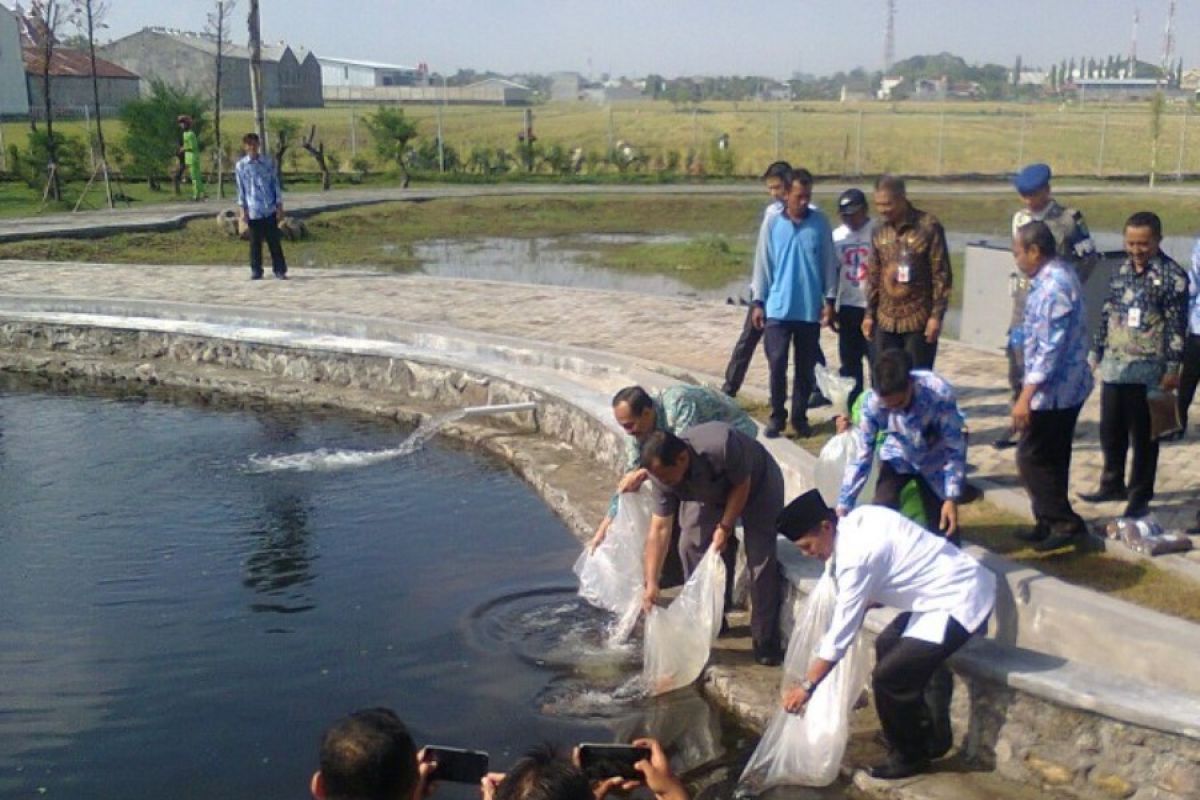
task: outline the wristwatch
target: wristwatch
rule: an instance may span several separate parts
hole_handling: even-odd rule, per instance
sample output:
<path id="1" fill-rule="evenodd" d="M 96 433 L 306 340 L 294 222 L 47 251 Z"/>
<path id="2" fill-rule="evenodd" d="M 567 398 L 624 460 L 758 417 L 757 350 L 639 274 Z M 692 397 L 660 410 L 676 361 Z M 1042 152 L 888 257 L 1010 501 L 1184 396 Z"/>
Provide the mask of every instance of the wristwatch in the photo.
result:
<path id="1" fill-rule="evenodd" d="M 800 688 L 802 688 L 807 694 L 811 695 L 815 687 L 814 682 L 806 678 L 800 684 Z"/>

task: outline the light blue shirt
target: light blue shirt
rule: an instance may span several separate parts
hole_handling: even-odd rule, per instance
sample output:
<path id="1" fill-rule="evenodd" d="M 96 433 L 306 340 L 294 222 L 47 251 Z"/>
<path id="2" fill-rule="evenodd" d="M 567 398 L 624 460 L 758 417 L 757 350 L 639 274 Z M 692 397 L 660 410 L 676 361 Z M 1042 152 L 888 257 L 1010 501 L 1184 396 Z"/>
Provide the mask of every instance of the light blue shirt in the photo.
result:
<path id="1" fill-rule="evenodd" d="M 765 316 L 769 320 L 819 322 L 824 302 L 833 298 L 837 287 L 837 262 L 832 239 L 832 229 L 823 212 L 811 205 L 803 220 L 795 222 L 783 212 L 770 221 L 765 274 L 755 284 L 755 300 L 764 303 Z"/>
<path id="2" fill-rule="evenodd" d="M 1191 335 L 1200 335 L 1200 240 L 1198 240 L 1193 251 L 1188 275 L 1189 279 L 1189 319 L 1188 330 Z"/>
<path id="3" fill-rule="evenodd" d="M 966 456 L 965 422 L 953 389 L 944 379 L 929 371 L 915 370 L 910 373 L 913 389 L 912 400 L 906 409 L 890 410 L 883 406 L 874 390 L 868 391 L 863 402 L 861 423 L 856 430 L 858 457 L 847 464 L 838 501 L 839 508 L 852 508 L 868 477 L 879 433 L 884 432 L 883 442 L 879 447 L 879 458 L 901 474 L 920 474 L 941 499 L 960 499 L 965 478 Z"/>
<path id="4" fill-rule="evenodd" d="M 278 207 L 282 205 L 282 189 L 273 163 L 269 156 L 262 154 L 252 160 L 248 154 L 238 161 L 235 170 L 239 206 L 245 209 L 248 219 L 261 219 L 274 215 Z"/>
<path id="5" fill-rule="evenodd" d="M 1073 269 L 1058 259 L 1045 264 L 1032 280 L 1025 305 L 1022 329 L 1025 369 L 1024 384 L 1038 386 L 1032 398 L 1031 408 L 1035 410 L 1067 409 L 1082 405 L 1093 388 L 1094 382 L 1087 358 L 1089 344 L 1086 329 L 1086 316 L 1081 287 Z"/>

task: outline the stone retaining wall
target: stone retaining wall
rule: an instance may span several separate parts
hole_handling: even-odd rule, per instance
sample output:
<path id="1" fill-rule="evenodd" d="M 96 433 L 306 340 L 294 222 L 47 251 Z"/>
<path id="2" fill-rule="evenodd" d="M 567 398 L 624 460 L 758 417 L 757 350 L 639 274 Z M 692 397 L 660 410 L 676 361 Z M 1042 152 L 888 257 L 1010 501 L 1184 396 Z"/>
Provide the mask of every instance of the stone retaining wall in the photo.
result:
<path id="1" fill-rule="evenodd" d="M 457 368 L 413 360 L 312 351 L 177 334 L 0 320 L 0 369 L 44 376 L 154 389 L 184 390 L 204 400 L 238 396 L 251 404 L 263 402 L 340 407 L 412 421 L 447 408 L 493 403 L 536 401 L 541 405 L 534 421 L 524 414 L 491 419 L 488 428 L 458 422 L 446 431 L 503 457 L 536 489 L 579 537 L 587 536 L 603 509 L 620 454 L 620 443 L 612 431 L 559 397 L 537 388 Z M 955 661 L 957 689 L 953 715 L 966 753 L 982 767 L 993 768 L 1003 776 L 1090 800 L 1110 797 L 1173 800 L 1200 797 L 1200 743 L 1195 736 L 1169 734 L 1065 706 L 1011 687 L 1006 681 L 972 667 L 969 653 Z M 716 665 L 706 675 L 706 687 L 750 723 L 761 728 L 772 709 L 761 697 L 740 694 L 736 668 Z M 802 581 L 790 581 L 784 625 L 805 595 Z"/>

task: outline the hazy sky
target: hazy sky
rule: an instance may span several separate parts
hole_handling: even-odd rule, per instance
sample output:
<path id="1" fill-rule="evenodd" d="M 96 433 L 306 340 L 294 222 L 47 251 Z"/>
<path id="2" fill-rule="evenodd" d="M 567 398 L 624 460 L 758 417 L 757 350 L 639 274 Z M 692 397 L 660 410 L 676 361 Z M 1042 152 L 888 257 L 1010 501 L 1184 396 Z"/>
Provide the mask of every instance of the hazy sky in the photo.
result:
<path id="1" fill-rule="evenodd" d="M 264 38 L 306 46 L 321 54 L 405 64 L 428 63 L 433 70 L 452 72 L 460 67 L 505 72 L 571 70 L 618 75 L 761 74 L 785 78 L 796 70 L 822 74 L 861 65 L 873 70 L 882 66 L 885 0 L 607 0 L 422 0 L 261 0 Z M 1046 65 L 1065 58 L 1128 52 L 1134 7 L 1141 8 L 1137 55 L 1156 64 L 1161 57 L 1168 0 L 1066 0 L 1007 2 L 992 0 L 897 0 L 896 57 L 950 50 L 972 62 L 991 61 L 1009 66 L 1020 53 L 1026 65 Z M 215 3 L 208 0 L 111 0 L 108 35 L 115 38 L 152 24 L 198 30 Z M 1181 2 L 1176 17 L 1176 52 L 1190 68 L 1200 61 L 1200 3 Z M 245 41 L 244 16 L 249 0 L 238 0 L 236 38 Z"/>

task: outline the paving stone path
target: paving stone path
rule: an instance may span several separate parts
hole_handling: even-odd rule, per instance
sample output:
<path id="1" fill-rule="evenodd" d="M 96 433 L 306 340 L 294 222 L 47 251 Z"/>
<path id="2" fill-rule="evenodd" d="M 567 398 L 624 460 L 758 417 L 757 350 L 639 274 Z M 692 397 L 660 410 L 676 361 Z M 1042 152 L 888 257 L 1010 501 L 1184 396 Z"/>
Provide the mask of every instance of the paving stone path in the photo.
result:
<path id="1" fill-rule="evenodd" d="M 356 270 L 293 270 L 290 281 L 250 282 L 244 266 L 156 266 L 18 262 L 0 262 L 0 294 L 143 299 L 267 308 L 293 312 L 338 312 L 460 328 L 602 350 L 673 365 L 701 378 L 720 376 L 742 323 L 745 309 L 703 301 L 548 286 L 436 278 Z M 944 340 L 936 368 L 957 387 L 969 423 L 971 476 L 1019 490 L 1012 451 L 994 451 L 989 444 L 1006 428 L 1009 405 L 1004 355 Z M 1200 505 L 1200 439 L 1193 431 L 1186 441 L 1162 446 L 1154 509 L 1165 525 L 1185 528 L 1194 524 Z M 1098 482 L 1101 460 L 1098 442 L 1098 392 L 1094 392 L 1081 415 L 1072 474 L 1073 492 L 1092 491 Z M 1092 521 L 1102 521 L 1120 513 L 1121 504 L 1088 505 L 1078 501 L 1077 510 Z M 747 390 L 760 396 L 766 385 L 765 360 L 758 356 L 747 379 Z M 833 361 L 837 352 L 834 334 L 825 331 L 823 348 Z"/>

